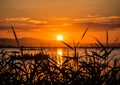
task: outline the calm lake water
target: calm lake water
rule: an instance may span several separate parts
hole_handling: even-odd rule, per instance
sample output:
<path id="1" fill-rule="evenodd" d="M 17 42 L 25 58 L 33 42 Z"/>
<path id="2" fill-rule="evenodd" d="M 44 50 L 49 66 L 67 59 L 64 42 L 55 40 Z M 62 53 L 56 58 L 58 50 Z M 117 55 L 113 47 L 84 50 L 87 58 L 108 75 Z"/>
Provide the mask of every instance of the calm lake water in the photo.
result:
<path id="1" fill-rule="evenodd" d="M 22 52 L 25 54 L 33 54 L 33 55 L 37 53 L 44 52 L 44 53 L 49 55 L 53 57 L 53 58 L 59 56 L 71 56 L 71 58 L 74 54 L 74 51 L 71 49 L 64 47 L 65 48 L 55 47 L 53 48 L 41 48 L 43 49 L 39 48 L 28 48 Z M 0 53 L 3 49 L 5 53 L 6 51 L 8 55 L 9 54 L 14 52 L 20 52 L 18 48 L 0 48 Z M 114 49 L 110 55 L 111 56 L 116 56 L 113 58 L 120 58 L 120 49 Z M 77 48 L 77 52 L 79 56 L 83 56 L 85 53 L 85 48 Z M 90 53 L 90 51 L 94 51 L 99 53 L 99 50 L 95 48 L 86 48 L 87 52 Z M 18 54 L 20 53 L 16 53 Z"/>
<path id="2" fill-rule="evenodd" d="M 63 57 L 66 56 L 73 57 L 74 55 L 74 51 L 71 49 L 67 48 L 63 48 L 57 47 L 59 48 L 54 47 L 56 48 L 42 48 L 44 49 L 38 48 L 31 48 L 24 50 L 23 51 L 24 54 L 32 54 L 33 55 L 37 53 L 44 52 L 42 53 L 47 54 L 59 64 L 57 65 L 62 65 L 62 63 L 68 58 Z M 17 48 L 0 48 L 0 52 L 3 52 L 1 51 L 6 52 L 8 53 L 6 53 L 7 55 L 5 56 L 10 57 L 8 56 L 14 53 L 17 55 L 21 55 L 20 50 Z M 120 49 L 114 49 L 110 55 L 109 54 L 109 59 L 112 58 L 112 62 L 116 59 L 120 59 Z M 77 53 L 80 61 L 81 60 L 86 60 L 87 59 L 85 55 L 85 48 L 77 48 Z M 97 52 L 99 55 L 100 50 L 96 48 L 88 48 L 86 49 L 89 54 L 91 54 L 91 51 Z M 1 55 L 3 54 L 0 54 L 0 60 L 2 58 Z M 114 57 L 114 58 L 111 57 L 115 56 Z M 27 62 L 29 62 L 28 60 Z"/>

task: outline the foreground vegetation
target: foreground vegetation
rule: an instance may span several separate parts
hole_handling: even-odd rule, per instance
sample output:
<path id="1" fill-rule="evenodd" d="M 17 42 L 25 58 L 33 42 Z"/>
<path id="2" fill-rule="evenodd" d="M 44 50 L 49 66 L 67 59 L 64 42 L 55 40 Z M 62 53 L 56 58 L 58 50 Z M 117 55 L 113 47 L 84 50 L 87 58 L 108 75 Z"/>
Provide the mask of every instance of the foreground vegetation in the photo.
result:
<path id="1" fill-rule="evenodd" d="M 22 46 L 19 52 L 13 52 L 10 54 L 5 50 L 1 50 L 0 53 L 0 85 L 120 85 L 119 80 L 120 82 L 120 58 L 115 58 L 114 59 L 115 55 L 111 55 L 114 49 L 108 47 L 108 31 L 106 31 L 107 36 L 106 37 L 106 46 L 103 45 L 100 41 L 95 38 L 98 43 L 98 46 L 101 48 L 94 50 L 90 50 L 84 49 L 84 53 L 82 54 L 78 54 L 77 48 L 79 47 L 80 42 L 84 37 L 89 27 L 89 24 L 78 43 L 73 42 L 74 46 L 72 46 L 65 42 L 61 41 L 66 46 L 73 51 L 74 54 L 71 56 L 60 56 L 64 58 L 64 61 L 61 63 L 57 63 L 59 62 L 55 59 L 53 58 L 56 56 L 51 56 L 47 53 L 44 52 L 44 50 L 42 50 L 38 53 L 33 55 L 31 54 L 24 54 L 23 51 Z M 15 37 L 18 48 L 20 48 L 20 44 L 18 40 L 15 32 L 13 27 L 11 26 L 13 33 Z"/>
<path id="2" fill-rule="evenodd" d="M 114 48 L 108 48 L 99 43 L 100 49 L 96 49 L 95 51 L 89 51 L 86 48 L 84 54 L 81 55 L 77 55 L 77 51 L 75 55 L 71 56 L 61 56 L 64 58 L 64 62 L 60 65 L 58 64 L 57 60 L 54 60 L 49 54 L 45 53 L 44 54 L 44 50 L 41 50 L 40 53 L 32 55 L 28 54 L 22 54 L 22 52 L 21 52 L 17 54 L 16 53 L 8 54 L 7 51 L 3 50 L 0 53 L 0 85 L 22 85 L 20 84 L 27 85 L 71 85 L 105 85 L 103 84 L 112 85 L 119 85 L 120 75 L 120 60 L 118 59 L 112 59 L 116 56 L 114 55 L 109 55 L 112 53 L 113 49 Z"/>

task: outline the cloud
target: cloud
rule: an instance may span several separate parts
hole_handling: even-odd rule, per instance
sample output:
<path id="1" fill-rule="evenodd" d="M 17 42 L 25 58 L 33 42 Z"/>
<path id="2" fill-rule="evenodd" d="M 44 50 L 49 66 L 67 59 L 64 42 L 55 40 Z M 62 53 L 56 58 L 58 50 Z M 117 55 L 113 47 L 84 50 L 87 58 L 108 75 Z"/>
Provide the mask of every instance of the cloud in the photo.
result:
<path id="1" fill-rule="evenodd" d="M 34 20 L 29 20 L 28 22 L 36 24 L 47 24 L 47 22 L 46 21 Z"/>
<path id="2" fill-rule="evenodd" d="M 84 18 L 77 18 L 73 19 L 74 23 L 72 24 L 75 25 L 80 26 L 82 24 L 86 24 L 86 25 L 91 22 L 92 23 L 92 27 L 91 28 L 93 27 L 95 30 L 95 27 L 98 31 L 99 30 L 103 29 L 101 30 L 105 29 L 114 30 L 116 28 L 120 28 L 120 16 L 108 16 L 104 17 L 99 15 L 93 15 L 95 16 L 89 15 L 88 17 Z"/>
<path id="3" fill-rule="evenodd" d="M 0 30 L 8 30 L 10 26 L 11 25 L 7 25 L 9 24 L 4 21 L 4 20 L 0 20 Z"/>
<path id="4" fill-rule="evenodd" d="M 16 29 L 17 30 L 24 31 L 24 30 L 28 31 L 39 30 L 43 29 L 41 30 L 55 29 L 53 28 L 62 29 L 68 29 L 75 30 L 79 31 L 81 29 L 85 29 L 89 22 L 93 22 L 92 23 L 90 27 L 90 29 L 94 31 L 95 30 L 99 31 L 100 30 L 106 30 L 104 29 L 114 30 L 118 28 L 120 28 L 120 16 L 109 16 L 93 15 L 88 15 L 87 17 L 79 18 L 52 18 L 51 20 L 47 19 L 48 20 L 42 20 L 36 19 L 29 17 L 25 17 L 7 18 L 4 20 L 0 20 L 0 30 L 5 30 L 9 28 L 10 28 L 11 23 Z"/>
<path id="5" fill-rule="evenodd" d="M 116 24 L 120 23 L 120 16 L 108 16 L 104 17 L 99 15 L 93 15 L 95 16 L 90 15 L 92 16 L 88 15 L 88 17 L 80 19 L 78 18 L 74 19 L 74 21 L 79 22 L 89 22 L 98 23 L 111 24 Z"/>
<path id="6" fill-rule="evenodd" d="M 16 18 L 11 18 L 1 19 L 0 22 L 0 28 L 1 32 L 3 29 L 4 31 L 7 30 L 5 31 L 10 30 L 11 25 L 13 25 L 16 31 L 22 31 L 20 32 L 25 31 L 33 31 L 35 29 L 43 29 L 43 26 L 47 25 L 47 21 L 41 20 L 31 19 L 33 18 L 27 17 L 20 17 Z"/>
<path id="7" fill-rule="evenodd" d="M 19 23 L 20 24 L 21 23 L 33 25 L 43 25 L 47 24 L 47 21 L 39 20 L 33 19 L 30 17 L 20 17 L 16 18 L 7 18 L 4 20 L 14 23 Z"/>
<path id="8" fill-rule="evenodd" d="M 32 19 L 29 17 L 21 17 L 19 18 L 7 18 L 4 20 L 11 21 L 26 21 Z"/>
<path id="9" fill-rule="evenodd" d="M 69 18 L 54 18 L 54 20 L 61 21 L 67 21 L 71 19 Z"/>

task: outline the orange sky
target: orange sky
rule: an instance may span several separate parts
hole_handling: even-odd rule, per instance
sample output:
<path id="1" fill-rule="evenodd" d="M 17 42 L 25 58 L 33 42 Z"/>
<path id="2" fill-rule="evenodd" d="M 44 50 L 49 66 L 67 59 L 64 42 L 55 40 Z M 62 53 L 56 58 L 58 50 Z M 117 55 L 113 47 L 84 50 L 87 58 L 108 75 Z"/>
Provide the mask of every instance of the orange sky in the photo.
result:
<path id="1" fill-rule="evenodd" d="M 94 42 L 96 41 L 90 36 L 93 36 L 104 42 L 105 40 L 105 30 L 108 29 L 109 31 L 109 38 L 110 42 L 114 41 L 117 37 L 119 39 L 118 42 L 120 42 L 120 34 L 119 36 L 120 30 L 120 12 L 119 10 L 120 0 L 1 0 L 0 3 L 0 38 L 14 38 L 12 31 L 10 29 L 10 25 L 13 25 L 17 34 L 18 38 L 27 37 L 31 37 L 43 39 L 48 40 L 55 40 L 57 35 L 61 34 L 64 38 L 64 41 L 71 41 L 73 40 L 78 41 L 82 35 L 88 25 L 89 21 L 90 22 L 92 23 L 86 34 L 85 38 L 81 41 L 87 43 Z"/>

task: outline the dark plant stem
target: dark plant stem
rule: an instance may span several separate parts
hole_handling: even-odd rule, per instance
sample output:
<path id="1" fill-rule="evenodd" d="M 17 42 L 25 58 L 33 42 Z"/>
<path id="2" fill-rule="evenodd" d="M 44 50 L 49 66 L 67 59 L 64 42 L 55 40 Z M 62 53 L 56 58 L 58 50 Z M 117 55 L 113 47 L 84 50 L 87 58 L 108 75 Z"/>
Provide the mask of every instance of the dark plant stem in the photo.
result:
<path id="1" fill-rule="evenodd" d="M 13 26 L 11 24 L 11 28 L 12 30 L 17 43 L 18 49 L 20 46 L 20 45 L 16 34 Z"/>

